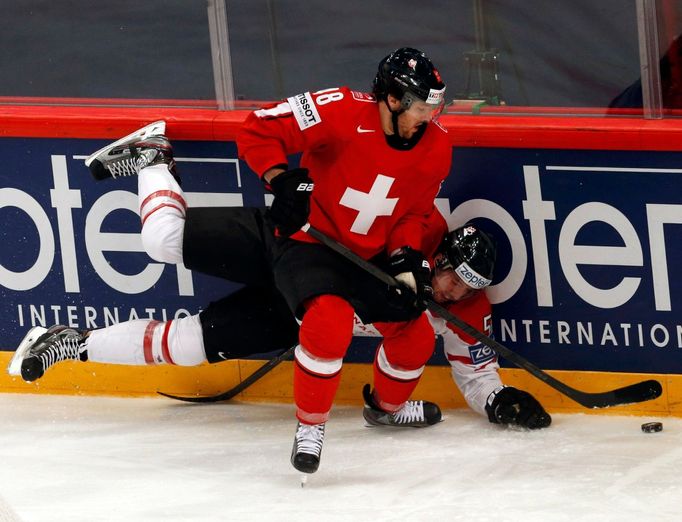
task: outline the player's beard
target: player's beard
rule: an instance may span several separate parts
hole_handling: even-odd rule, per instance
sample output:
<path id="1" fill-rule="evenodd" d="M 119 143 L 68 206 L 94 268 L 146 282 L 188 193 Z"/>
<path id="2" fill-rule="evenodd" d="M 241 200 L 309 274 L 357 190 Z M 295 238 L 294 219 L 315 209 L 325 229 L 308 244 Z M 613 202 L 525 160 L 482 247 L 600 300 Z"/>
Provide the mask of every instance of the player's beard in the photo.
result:
<path id="1" fill-rule="evenodd" d="M 415 136 L 426 123 L 420 123 L 412 126 L 401 134 L 402 139 L 408 139 L 408 140 Z"/>

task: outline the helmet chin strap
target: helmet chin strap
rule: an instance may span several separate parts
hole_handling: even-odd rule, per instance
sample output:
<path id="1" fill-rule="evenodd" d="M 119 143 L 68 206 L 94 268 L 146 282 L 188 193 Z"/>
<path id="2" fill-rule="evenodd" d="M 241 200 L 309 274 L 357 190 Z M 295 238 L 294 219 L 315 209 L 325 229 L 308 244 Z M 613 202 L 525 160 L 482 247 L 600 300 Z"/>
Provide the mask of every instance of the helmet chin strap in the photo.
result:
<path id="1" fill-rule="evenodd" d="M 398 124 L 398 117 L 407 110 L 402 106 L 397 110 L 392 110 L 387 99 L 383 99 L 386 106 L 391 114 L 391 118 L 393 133 L 393 135 L 385 135 L 387 141 L 390 146 L 399 150 L 408 150 L 415 146 L 418 142 L 426 129 L 426 125 L 422 125 L 412 138 L 403 138 L 400 134 Z"/>
<path id="2" fill-rule="evenodd" d="M 400 137 L 398 123 L 398 118 L 401 113 L 405 111 L 402 108 L 398 111 L 392 111 L 391 114 L 391 118 L 393 130 L 395 136 Z"/>
<path id="3" fill-rule="evenodd" d="M 386 106 L 391 114 L 392 128 L 394 135 L 399 138 L 400 137 L 398 123 L 398 116 L 406 111 L 402 106 L 397 110 L 392 110 L 388 102 L 388 98 L 384 98 L 384 102 Z"/>

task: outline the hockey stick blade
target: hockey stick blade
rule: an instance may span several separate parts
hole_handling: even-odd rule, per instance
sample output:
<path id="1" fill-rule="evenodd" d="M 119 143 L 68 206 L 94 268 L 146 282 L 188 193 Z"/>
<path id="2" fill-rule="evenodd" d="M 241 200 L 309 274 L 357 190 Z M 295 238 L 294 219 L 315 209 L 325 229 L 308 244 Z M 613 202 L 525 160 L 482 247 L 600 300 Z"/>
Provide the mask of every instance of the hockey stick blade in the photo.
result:
<path id="1" fill-rule="evenodd" d="M 290 360 L 293 356 L 295 346 L 293 346 L 278 356 L 268 361 L 261 366 L 250 375 L 231 389 L 216 395 L 206 396 L 179 396 L 158 391 L 157 393 L 162 396 L 181 401 L 193 403 L 210 403 L 226 401 L 231 399 L 249 387 L 285 360 Z"/>
<path id="2" fill-rule="evenodd" d="M 660 396 L 662 392 L 662 385 L 657 380 L 648 380 L 605 392 L 597 392 L 593 393 L 581 391 L 573 388 L 553 377 L 521 356 L 457 317 L 439 304 L 432 300 L 427 300 L 426 304 L 429 311 L 462 330 L 478 341 L 492 349 L 499 355 L 574 401 L 587 408 L 603 408 L 642 402 L 654 399 Z M 388 285 L 397 286 L 396 280 L 385 272 L 346 247 L 310 225 L 306 224 L 302 227 L 303 231 Z"/>
<path id="3" fill-rule="evenodd" d="M 597 393 L 591 393 L 581 392 L 577 390 L 574 391 L 575 396 L 568 396 L 587 408 L 601 408 L 638 403 L 658 398 L 662 393 L 662 385 L 657 380 L 647 380 L 610 391 Z"/>

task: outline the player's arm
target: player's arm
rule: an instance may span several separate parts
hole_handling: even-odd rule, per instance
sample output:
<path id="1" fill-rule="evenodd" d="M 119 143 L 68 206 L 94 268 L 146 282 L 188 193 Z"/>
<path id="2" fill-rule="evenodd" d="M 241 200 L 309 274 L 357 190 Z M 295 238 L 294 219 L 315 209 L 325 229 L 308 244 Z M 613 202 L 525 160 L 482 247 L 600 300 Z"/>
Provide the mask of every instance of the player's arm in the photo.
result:
<path id="1" fill-rule="evenodd" d="M 528 392 L 503 384 L 499 375 L 499 366 L 496 353 L 491 349 L 441 320 L 434 320 L 436 333 L 443 337 L 445 355 L 451 366 L 452 377 L 470 407 L 475 411 L 487 417 L 490 422 L 499 424 L 516 425 L 531 429 L 542 428 L 550 425 L 551 419 L 540 403 Z M 469 301 L 464 301 L 452 306 L 452 312 L 490 336 L 493 332 L 489 302 L 483 293 Z"/>
<path id="2" fill-rule="evenodd" d="M 402 269 L 402 275 L 398 269 L 398 257 L 394 257 L 390 260 L 393 265 L 392 275 L 405 284 L 404 277 L 414 276 L 415 270 L 422 279 L 421 283 L 423 286 L 420 294 L 415 291 L 417 287 L 416 282 L 412 285 L 408 284 L 413 293 L 417 293 L 420 300 L 432 297 L 431 284 L 431 272 L 426 271 L 427 264 L 424 264 L 424 260 L 432 260 L 439 245 L 448 230 L 445 220 L 437 208 L 432 204 L 430 211 L 426 217 L 421 217 L 416 222 L 421 223 L 425 222 L 425 226 L 420 225 L 418 234 L 422 236 L 421 248 L 411 253 L 413 266 Z M 413 303 L 405 302 L 404 307 L 413 307 Z M 394 255 L 401 252 L 401 248 L 397 251 L 393 251 Z M 397 242 L 409 242 L 405 240 L 398 239 Z"/>
<path id="3" fill-rule="evenodd" d="M 387 249 L 389 256 L 389 273 L 415 293 L 417 297 L 417 310 L 425 310 L 425 300 L 433 297 L 433 290 L 431 286 L 431 268 L 428 258 L 432 256 L 439 241 L 447 231 L 447 225 L 433 203 L 443 181 L 448 174 L 450 165 L 449 154 L 436 163 L 441 168 L 434 168 L 434 172 L 441 172 L 425 179 L 423 186 L 414 189 L 418 194 L 412 196 L 413 202 L 411 208 L 394 226 L 388 238 Z M 440 235 L 435 239 L 434 230 L 438 230 Z"/>
<path id="4" fill-rule="evenodd" d="M 388 242 L 389 261 L 387 271 L 412 292 L 399 297 L 404 303 L 405 308 L 414 308 L 417 313 L 426 309 L 426 300 L 433 298 L 433 290 L 431 286 L 431 266 L 428 258 L 431 257 L 433 248 L 427 238 L 430 237 L 429 227 L 437 224 L 441 226 L 444 233 L 447 229 L 444 221 L 434 206 L 433 199 L 427 204 L 420 202 L 415 205 L 415 209 L 403 216 L 391 232 Z M 409 297 L 416 294 L 416 302 Z"/>
<path id="5" fill-rule="evenodd" d="M 496 355 L 491 349 L 479 344 L 470 344 L 466 342 L 457 334 L 448 327 L 438 332 L 442 337 L 444 344 L 444 353 L 451 367 L 451 374 L 454 381 L 470 408 L 482 415 L 487 416 L 486 407 L 488 396 L 503 385 L 498 372 L 499 366 Z"/>
<path id="6" fill-rule="evenodd" d="M 289 169 L 288 156 L 293 153 L 312 150 L 325 145 L 339 134 L 335 129 L 340 119 L 335 115 L 347 94 L 346 89 L 328 89 L 314 93 L 303 93 L 289 98 L 281 103 L 255 111 L 248 116 L 237 138 L 238 154 L 260 177 L 275 197 L 269 213 L 281 235 L 290 236 L 306 223 L 310 212 L 310 200 L 314 184 L 305 167 Z"/>

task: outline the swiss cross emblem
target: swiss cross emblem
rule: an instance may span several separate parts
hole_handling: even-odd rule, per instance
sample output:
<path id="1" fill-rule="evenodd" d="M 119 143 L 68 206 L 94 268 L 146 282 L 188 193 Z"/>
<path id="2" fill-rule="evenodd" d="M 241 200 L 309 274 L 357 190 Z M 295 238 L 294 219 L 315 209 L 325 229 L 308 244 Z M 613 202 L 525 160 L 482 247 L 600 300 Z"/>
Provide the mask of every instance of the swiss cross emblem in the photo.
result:
<path id="1" fill-rule="evenodd" d="M 388 194 L 395 179 L 390 177 L 379 174 L 368 192 L 364 192 L 348 187 L 340 199 L 340 205 L 359 211 L 350 231 L 358 234 L 367 235 L 376 218 L 380 216 L 391 216 L 400 198 L 389 198 Z"/>

